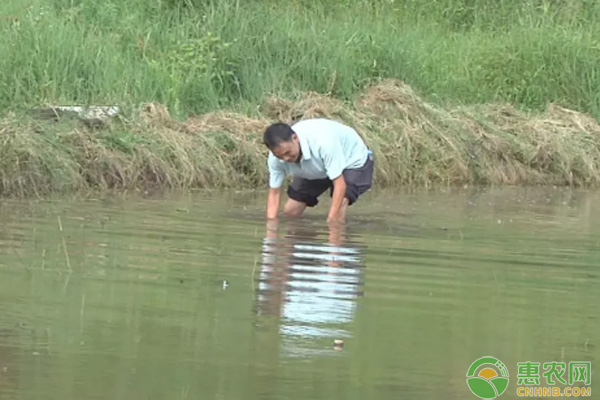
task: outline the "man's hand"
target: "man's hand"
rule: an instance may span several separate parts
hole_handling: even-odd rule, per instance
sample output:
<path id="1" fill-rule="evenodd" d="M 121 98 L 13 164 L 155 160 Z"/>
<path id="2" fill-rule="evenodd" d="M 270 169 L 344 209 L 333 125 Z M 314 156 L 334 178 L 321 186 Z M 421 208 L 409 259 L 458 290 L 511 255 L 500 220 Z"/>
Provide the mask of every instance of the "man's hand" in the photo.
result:
<path id="1" fill-rule="evenodd" d="M 345 230 L 343 224 L 337 224 L 333 223 L 329 225 L 329 244 L 334 246 L 341 247 L 345 239 Z"/>
<path id="2" fill-rule="evenodd" d="M 280 204 L 281 188 L 270 188 L 268 192 L 267 205 L 266 215 L 267 219 L 273 219 L 277 218 L 278 213 Z"/>
<path id="3" fill-rule="evenodd" d="M 278 238 L 277 237 L 279 226 L 279 221 L 276 219 L 268 219 L 266 225 L 266 238 L 270 239 L 274 238 Z"/>
<path id="4" fill-rule="evenodd" d="M 327 263 L 328 266 L 332 268 L 337 268 L 342 267 L 342 262 L 339 258 L 342 254 L 339 248 L 344 244 L 345 240 L 345 231 L 343 225 L 334 223 L 335 224 L 329 224 L 329 245 L 333 247 L 329 254 L 331 258 Z"/>
<path id="5" fill-rule="evenodd" d="M 339 175 L 336 179 L 333 180 L 333 192 L 330 210 L 327 221 L 329 223 L 343 223 L 345 219 L 345 195 L 347 186 L 343 175 Z"/>

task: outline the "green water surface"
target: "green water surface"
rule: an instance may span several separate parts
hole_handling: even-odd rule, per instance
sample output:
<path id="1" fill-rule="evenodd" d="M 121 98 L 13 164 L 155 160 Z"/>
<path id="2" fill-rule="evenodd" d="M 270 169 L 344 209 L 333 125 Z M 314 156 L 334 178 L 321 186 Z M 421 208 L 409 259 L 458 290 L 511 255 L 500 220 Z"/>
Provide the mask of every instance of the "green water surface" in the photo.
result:
<path id="1" fill-rule="evenodd" d="M 517 362 L 590 361 L 594 372 L 600 328 L 600 192 L 553 189 L 498 189 L 419 192 L 371 192 L 351 208 L 345 229 L 331 229 L 325 223 L 328 199 L 297 222 L 283 219 L 266 229 L 263 193 L 224 193 L 153 196 L 120 196 L 81 200 L 42 201 L 2 200 L 0 208 L 0 399 L 7 399 L 423 399 L 476 399 L 465 383 L 469 365 L 483 355 L 503 360 L 511 377 L 503 399 L 517 398 Z"/>

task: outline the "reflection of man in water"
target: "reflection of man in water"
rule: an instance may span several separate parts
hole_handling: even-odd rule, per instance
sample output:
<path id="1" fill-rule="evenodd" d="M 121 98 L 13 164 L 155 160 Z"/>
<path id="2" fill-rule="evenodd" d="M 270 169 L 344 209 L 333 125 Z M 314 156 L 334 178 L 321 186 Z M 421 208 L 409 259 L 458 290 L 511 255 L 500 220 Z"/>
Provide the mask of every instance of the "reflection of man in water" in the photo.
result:
<path id="1" fill-rule="evenodd" d="M 350 323 L 354 317 L 355 301 L 356 297 L 361 295 L 363 260 L 362 250 L 350 244 L 342 226 L 330 226 L 326 241 L 318 241 L 320 232 L 300 222 L 290 221 L 285 234 L 280 239 L 279 222 L 271 220 L 267 225 L 267 231 L 263 243 L 261 268 L 257 302 L 257 313 L 261 315 L 271 315 L 281 318 L 280 329 L 285 339 L 302 339 L 322 337 L 333 339 L 348 335 L 346 324 Z"/>

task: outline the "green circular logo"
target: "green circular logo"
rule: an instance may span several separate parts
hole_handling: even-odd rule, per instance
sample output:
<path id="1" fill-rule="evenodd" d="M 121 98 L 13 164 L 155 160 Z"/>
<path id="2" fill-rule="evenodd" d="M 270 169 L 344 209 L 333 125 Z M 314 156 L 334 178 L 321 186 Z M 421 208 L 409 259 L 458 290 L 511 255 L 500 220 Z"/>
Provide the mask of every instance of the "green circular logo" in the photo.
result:
<path id="1" fill-rule="evenodd" d="M 467 378 L 466 381 L 468 386 L 473 394 L 482 399 L 495 399 L 504 393 L 508 387 L 509 379 L 508 371 L 504 363 L 493 357 L 487 356 L 480 358 L 471 364 L 466 374 Z"/>

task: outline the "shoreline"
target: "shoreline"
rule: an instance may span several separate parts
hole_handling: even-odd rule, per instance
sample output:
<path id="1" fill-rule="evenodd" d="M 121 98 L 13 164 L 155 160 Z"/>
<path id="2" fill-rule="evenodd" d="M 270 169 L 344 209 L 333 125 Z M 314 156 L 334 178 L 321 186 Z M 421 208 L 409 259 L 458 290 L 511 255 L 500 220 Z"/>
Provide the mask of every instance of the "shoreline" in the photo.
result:
<path id="1" fill-rule="evenodd" d="M 258 118 L 222 110 L 179 121 L 173 119 L 166 108 L 158 104 L 144 104 L 137 115 L 113 121 L 105 127 L 91 128 L 76 120 L 67 119 L 59 122 L 44 122 L 12 116 L 0 120 L 0 134 L 3 138 L 0 166 L 0 197 L 36 197 L 54 194 L 108 190 L 159 190 L 206 188 L 223 189 L 261 189 L 267 182 L 266 149 L 261 143 L 262 131 L 270 123 L 278 119 L 289 123 L 298 118 L 326 117 L 339 120 L 357 129 L 376 156 L 375 188 L 477 185 L 482 186 L 516 185 L 521 186 L 551 186 L 600 187 L 600 123 L 590 115 L 550 104 L 544 112 L 526 113 L 506 104 L 474 106 L 445 109 L 423 100 L 404 81 L 384 80 L 368 87 L 351 102 L 308 91 L 296 102 L 274 97 L 265 99 Z"/>

